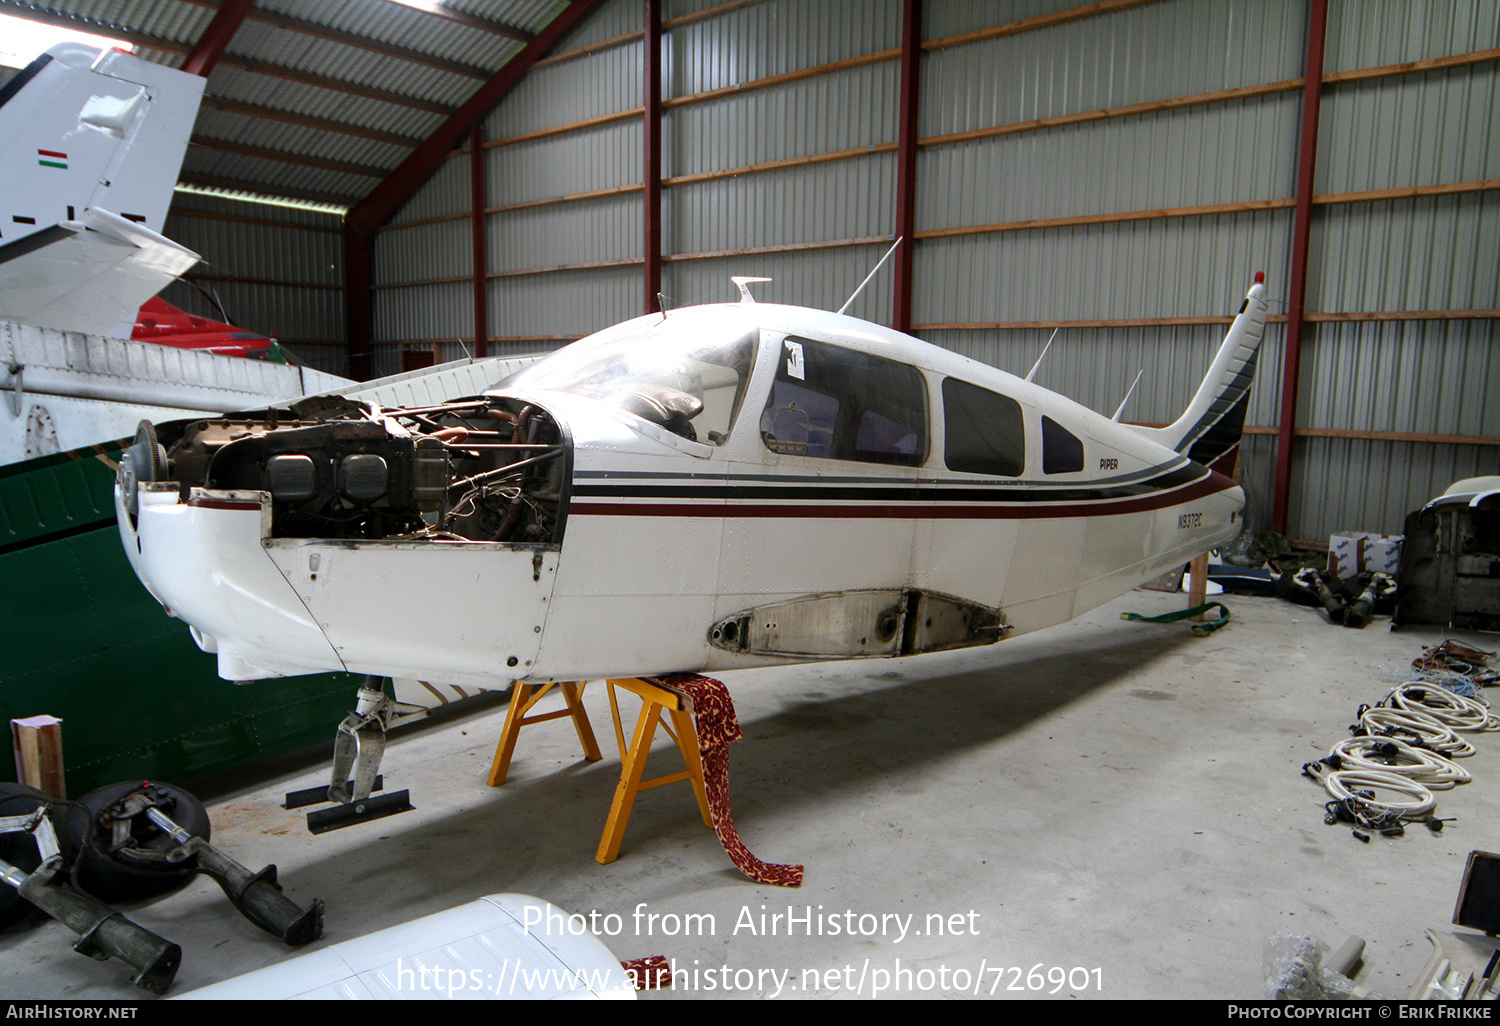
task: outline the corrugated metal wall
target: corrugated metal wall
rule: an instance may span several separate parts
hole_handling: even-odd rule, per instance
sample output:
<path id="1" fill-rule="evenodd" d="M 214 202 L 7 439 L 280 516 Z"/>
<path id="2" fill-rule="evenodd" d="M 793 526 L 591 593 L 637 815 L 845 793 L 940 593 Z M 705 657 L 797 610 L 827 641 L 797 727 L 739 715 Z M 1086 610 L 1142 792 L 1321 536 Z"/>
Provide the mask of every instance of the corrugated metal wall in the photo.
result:
<path id="1" fill-rule="evenodd" d="M 920 337 L 1020 374 L 1026 372 L 1058 322 L 1063 324 L 1038 381 L 1110 414 L 1140 368 L 1146 373 L 1124 417 L 1159 424 L 1178 414 L 1202 375 L 1225 325 L 1160 321 L 1230 317 L 1256 271 L 1266 271 L 1274 312 L 1250 413 L 1243 471 L 1255 528 L 1269 527 L 1296 182 L 1309 0 L 1158 0 L 1110 5 L 972 42 L 951 37 L 1081 8 L 1077 0 L 925 0 L 920 98 L 913 309 Z M 1459 476 L 1496 471 L 1497 445 L 1415 440 L 1411 436 L 1500 437 L 1500 361 L 1491 356 L 1497 320 L 1474 315 L 1500 307 L 1500 149 L 1494 56 L 1429 70 L 1364 78 L 1349 72 L 1500 48 L 1500 0 L 1365 3 L 1331 0 L 1317 171 L 1314 208 L 1289 535 L 1313 540 L 1343 528 L 1399 532 L 1403 515 Z M 667 0 L 663 60 L 663 289 L 672 305 L 732 299 L 731 273 L 774 277 L 756 291 L 765 299 L 836 309 L 871 267 L 895 230 L 901 0 L 763 0 L 714 12 L 711 0 Z M 615 0 L 558 49 L 601 48 L 538 66 L 485 121 L 491 353 L 553 344 L 642 312 L 641 38 L 609 42 L 642 27 L 640 0 Z M 395 343 L 473 337 L 470 275 L 468 159 L 455 155 L 392 222 L 447 221 L 382 231 L 377 246 L 377 358 L 394 359 Z M 1489 182 L 1450 194 L 1347 202 L 1338 193 Z M 893 280 L 882 274 L 850 312 L 889 323 Z M 1087 113 L 1156 102 L 1157 108 L 1115 117 Z M 1399 313 L 1417 318 L 1356 320 L 1333 315 Z M 1176 213 L 1126 221 L 1112 215 L 1170 210 Z M 1012 126 L 976 139 L 940 137 Z M 1243 95 L 1166 103 L 1234 89 Z M 1207 205 L 1241 205 L 1228 211 L 1180 211 Z"/>
<path id="2" fill-rule="evenodd" d="M 176 192 L 163 234 L 202 255 L 205 261 L 188 274 L 188 280 L 216 295 L 232 324 L 277 338 L 289 356 L 319 370 L 347 375 L 341 222 L 337 215 L 242 202 L 216 196 Z M 166 300 L 190 312 L 217 318 L 221 315 L 196 287 L 178 281 L 161 293 Z"/>

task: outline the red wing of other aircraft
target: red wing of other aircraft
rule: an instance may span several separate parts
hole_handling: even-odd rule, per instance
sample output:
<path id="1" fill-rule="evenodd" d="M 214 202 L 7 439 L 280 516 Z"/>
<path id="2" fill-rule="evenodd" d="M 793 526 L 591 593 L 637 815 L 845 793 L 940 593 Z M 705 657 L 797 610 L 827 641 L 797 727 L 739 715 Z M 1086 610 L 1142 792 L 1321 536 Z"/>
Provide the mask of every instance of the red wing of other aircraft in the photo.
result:
<path id="1" fill-rule="evenodd" d="M 134 341 L 148 342 L 188 349 L 202 350 L 221 355 L 269 359 L 282 362 L 280 351 L 273 339 L 215 319 L 189 313 L 165 301 L 158 296 L 147 301 L 139 310 L 131 336 Z"/>

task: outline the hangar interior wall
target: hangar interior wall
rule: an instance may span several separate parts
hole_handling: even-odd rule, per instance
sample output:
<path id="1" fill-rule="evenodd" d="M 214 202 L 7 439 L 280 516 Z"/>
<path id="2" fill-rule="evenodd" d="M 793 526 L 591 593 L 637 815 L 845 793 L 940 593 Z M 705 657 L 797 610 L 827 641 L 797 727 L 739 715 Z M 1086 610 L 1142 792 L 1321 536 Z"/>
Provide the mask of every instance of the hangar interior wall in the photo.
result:
<path id="1" fill-rule="evenodd" d="M 320 370 L 347 376 L 342 229 L 339 215 L 234 200 L 227 197 L 176 192 L 163 234 L 204 256 L 205 261 L 162 292 L 162 298 L 191 313 L 218 318 L 226 316 L 234 325 L 276 338 L 289 358 Z M 208 294 L 217 299 L 222 315 Z"/>
<path id="2" fill-rule="evenodd" d="M 1184 408 L 1255 271 L 1266 271 L 1273 313 L 1253 397 L 1242 468 L 1255 530 L 1269 529 L 1311 0 L 1115 0 L 1082 8 L 1073 0 L 924 0 L 913 250 L 913 332 L 926 340 L 1022 375 L 1058 331 L 1037 382 L 1109 415 L 1139 369 L 1145 372 L 1123 418 L 1163 424 Z M 1496 472 L 1500 437 L 1500 360 L 1493 344 L 1500 313 L 1500 129 L 1496 125 L 1500 0 L 1425 0 L 1377 5 L 1329 0 L 1288 535 L 1317 540 L 1344 528 L 1399 533 L 1404 515 L 1459 477 Z M 665 0 L 663 7 L 662 289 L 670 306 L 733 299 L 730 274 L 773 277 L 757 294 L 768 300 L 837 309 L 895 237 L 902 0 L 758 0 L 744 4 Z M 486 334 L 490 354 L 547 349 L 644 311 L 642 0 L 613 0 L 539 64 L 483 122 Z M 475 342 L 470 156 L 459 149 L 376 237 L 375 374 L 398 370 L 404 345 L 455 359 Z M 880 274 L 849 312 L 884 324 L 892 321 L 893 276 Z"/>

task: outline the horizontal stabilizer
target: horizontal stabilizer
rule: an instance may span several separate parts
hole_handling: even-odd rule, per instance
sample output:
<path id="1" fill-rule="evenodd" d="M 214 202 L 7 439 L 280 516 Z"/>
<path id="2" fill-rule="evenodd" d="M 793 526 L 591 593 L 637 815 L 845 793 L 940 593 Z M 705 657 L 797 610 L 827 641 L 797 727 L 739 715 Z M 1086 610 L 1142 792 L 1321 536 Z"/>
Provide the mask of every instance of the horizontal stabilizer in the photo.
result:
<path id="1" fill-rule="evenodd" d="M 1199 463 L 1211 466 L 1232 456 L 1239 446 L 1259 351 L 1264 335 L 1268 309 L 1262 275 L 1257 275 L 1208 372 L 1185 412 L 1174 423 L 1162 428 L 1136 427 L 1137 431 Z M 1214 467 L 1227 473 L 1229 468 Z"/>
<path id="2" fill-rule="evenodd" d="M 106 211 L 91 207 L 77 221 L 63 221 L 0 247 L 0 314 L 10 319 L 92 334 L 104 334 L 121 323 L 121 311 L 133 311 L 201 259 L 197 254 L 138 223 Z"/>

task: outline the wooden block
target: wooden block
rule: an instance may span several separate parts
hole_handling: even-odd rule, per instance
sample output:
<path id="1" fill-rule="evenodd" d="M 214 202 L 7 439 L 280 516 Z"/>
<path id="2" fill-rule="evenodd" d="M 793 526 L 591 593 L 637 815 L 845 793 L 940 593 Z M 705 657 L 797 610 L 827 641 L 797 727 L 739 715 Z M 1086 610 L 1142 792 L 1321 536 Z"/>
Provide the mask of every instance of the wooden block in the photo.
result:
<path id="1" fill-rule="evenodd" d="M 1193 559 L 1190 564 L 1189 571 L 1191 578 L 1189 597 L 1189 608 L 1201 606 L 1206 602 L 1207 590 L 1208 554 L 1206 553 Z M 1207 618 L 1203 613 L 1191 618 L 1196 622 L 1201 622 Z"/>
<path id="2" fill-rule="evenodd" d="M 11 723 L 16 770 L 19 782 L 36 788 L 53 798 L 66 799 L 66 793 L 60 719 L 49 715 L 39 715 L 22 719 L 13 719 Z"/>

